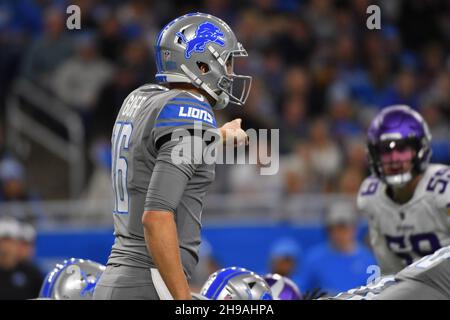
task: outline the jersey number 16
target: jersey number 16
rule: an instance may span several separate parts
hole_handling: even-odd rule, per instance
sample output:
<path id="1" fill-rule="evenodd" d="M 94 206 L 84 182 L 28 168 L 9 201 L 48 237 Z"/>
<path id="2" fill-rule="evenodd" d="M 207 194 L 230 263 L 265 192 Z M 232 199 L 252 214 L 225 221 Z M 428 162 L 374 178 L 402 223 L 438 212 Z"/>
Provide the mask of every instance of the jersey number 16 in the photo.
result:
<path id="1" fill-rule="evenodd" d="M 114 126 L 112 140 L 112 184 L 115 201 L 114 204 L 114 213 L 121 214 L 128 214 L 129 208 L 129 196 L 127 186 L 128 163 L 126 157 L 122 154 L 129 149 L 129 145 L 133 128 L 132 123 L 119 122 Z"/>

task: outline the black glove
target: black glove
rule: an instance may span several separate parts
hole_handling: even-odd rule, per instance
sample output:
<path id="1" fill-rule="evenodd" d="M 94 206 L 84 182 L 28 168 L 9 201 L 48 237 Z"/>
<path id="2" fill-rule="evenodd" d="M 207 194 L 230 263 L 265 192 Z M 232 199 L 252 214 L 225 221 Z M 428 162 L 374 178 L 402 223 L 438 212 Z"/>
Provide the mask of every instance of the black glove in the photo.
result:
<path id="1" fill-rule="evenodd" d="M 323 297 L 327 295 L 327 292 L 321 290 L 321 288 L 316 288 L 305 292 L 303 295 L 303 300 L 315 300 Z"/>

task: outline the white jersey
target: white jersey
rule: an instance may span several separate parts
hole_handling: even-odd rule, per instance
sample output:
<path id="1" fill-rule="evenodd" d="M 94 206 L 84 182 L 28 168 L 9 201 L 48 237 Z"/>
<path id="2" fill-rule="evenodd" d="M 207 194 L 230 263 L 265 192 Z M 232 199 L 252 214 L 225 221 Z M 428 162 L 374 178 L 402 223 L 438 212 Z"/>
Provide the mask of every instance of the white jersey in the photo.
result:
<path id="1" fill-rule="evenodd" d="M 430 254 L 442 247 L 450 244 L 450 167 L 443 165 L 433 164 L 428 167 L 419 183 L 411 200 L 404 204 L 396 204 L 386 193 L 386 185 L 375 177 L 369 177 L 362 183 L 357 200 L 359 210 L 368 218 L 369 223 L 370 241 L 380 267 L 382 274 L 392 274 L 398 272 L 406 266 L 426 255 Z"/>

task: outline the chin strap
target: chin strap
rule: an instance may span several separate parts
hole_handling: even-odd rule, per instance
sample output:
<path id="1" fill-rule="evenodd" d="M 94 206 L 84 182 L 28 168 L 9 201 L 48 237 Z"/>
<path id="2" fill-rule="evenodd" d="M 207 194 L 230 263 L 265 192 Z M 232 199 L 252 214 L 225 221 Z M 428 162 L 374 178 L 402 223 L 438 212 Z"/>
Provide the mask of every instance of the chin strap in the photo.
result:
<path id="1" fill-rule="evenodd" d="M 228 104 L 230 100 L 229 95 L 224 92 L 223 92 L 218 96 L 219 98 L 219 100 L 217 100 L 215 105 L 214 106 L 213 105 L 214 109 L 219 110 L 224 109 Z"/>
<path id="2" fill-rule="evenodd" d="M 386 183 L 390 186 L 394 188 L 398 187 L 402 187 L 407 183 L 412 180 L 413 177 L 411 172 L 409 172 L 405 173 L 391 176 L 387 176 L 385 177 Z"/>

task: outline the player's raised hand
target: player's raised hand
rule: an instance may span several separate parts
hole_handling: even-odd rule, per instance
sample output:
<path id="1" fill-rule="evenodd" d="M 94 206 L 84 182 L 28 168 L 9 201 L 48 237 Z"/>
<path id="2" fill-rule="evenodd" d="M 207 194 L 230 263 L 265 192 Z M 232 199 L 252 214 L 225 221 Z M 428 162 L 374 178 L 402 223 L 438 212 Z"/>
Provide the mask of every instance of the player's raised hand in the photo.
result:
<path id="1" fill-rule="evenodd" d="M 244 130 L 242 130 L 241 125 L 242 119 L 238 118 L 224 124 L 220 129 L 222 140 L 224 144 L 229 143 L 234 141 L 234 145 L 236 146 L 247 145 L 248 143 L 248 137 Z"/>

